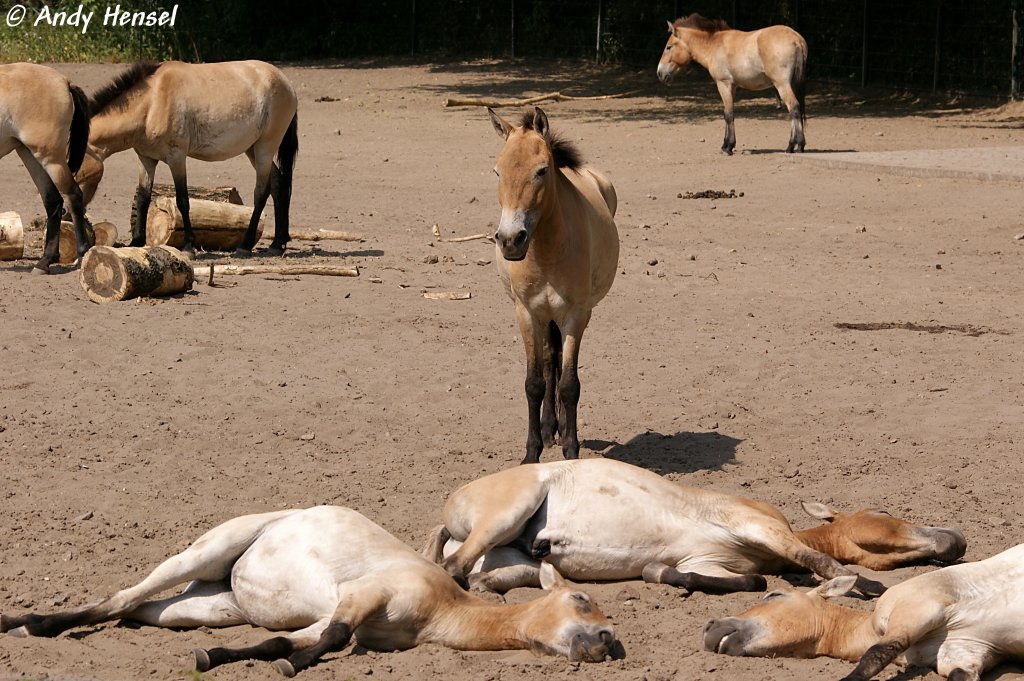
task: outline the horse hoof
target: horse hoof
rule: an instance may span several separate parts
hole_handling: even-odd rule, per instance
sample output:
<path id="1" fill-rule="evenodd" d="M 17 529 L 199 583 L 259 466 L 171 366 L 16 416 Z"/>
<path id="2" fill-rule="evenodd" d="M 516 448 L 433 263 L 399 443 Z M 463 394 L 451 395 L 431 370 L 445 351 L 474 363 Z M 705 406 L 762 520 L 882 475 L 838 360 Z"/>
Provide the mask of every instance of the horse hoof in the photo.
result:
<path id="1" fill-rule="evenodd" d="M 268 248 L 268 253 L 269 255 L 278 257 L 283 256 L 285 252 L 285 248 L 281 246 L 277 246 L 272 243 Z"/>
<path id="2" fill-rule="evenodd" d="M 195 664 L 195 670 L 199 672 L 207 672 L 211 667 L 211 662 L 208 653 L 203 649 L 196 648 L 192 652 Z"/>
<path id="3" fill-rule="evenodd" d="M 249 258 L 253 256 L 252 250 L 240 246 L 235 249 L 233 256 L 239 258 Z"/>
<path id="4" fill-rule="evenodd" d="M 48 275 L 49 273 L 48 268 L 44 268 L 37 265 L 32 268 L 31 274 L 36 275 Z"/>
<path id="5" fill-rule="evenodd" d="M 286 659 L 278 659 L 273 664 L 274 668 L 281 674 L 290 679 L 296 675 L 296 671 L 293 665 Z"/>

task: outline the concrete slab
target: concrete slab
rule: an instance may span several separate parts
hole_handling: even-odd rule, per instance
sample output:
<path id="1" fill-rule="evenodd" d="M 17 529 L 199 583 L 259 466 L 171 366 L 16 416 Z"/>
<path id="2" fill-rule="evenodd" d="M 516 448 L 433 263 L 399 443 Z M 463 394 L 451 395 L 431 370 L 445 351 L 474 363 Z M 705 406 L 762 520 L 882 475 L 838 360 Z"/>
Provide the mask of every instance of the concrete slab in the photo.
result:
<path id="1" fill-rule="evenodd" d="M 793 154 L 786 156 L 793 161 L 831 168 L 866 170 L 897 175 L 919 177 L 945 177 L 1003 181 L 1024 181 L 1024 146 L 1002 146 L 949 149 L 892 151 L 888 152 L 838 152 Z"/>

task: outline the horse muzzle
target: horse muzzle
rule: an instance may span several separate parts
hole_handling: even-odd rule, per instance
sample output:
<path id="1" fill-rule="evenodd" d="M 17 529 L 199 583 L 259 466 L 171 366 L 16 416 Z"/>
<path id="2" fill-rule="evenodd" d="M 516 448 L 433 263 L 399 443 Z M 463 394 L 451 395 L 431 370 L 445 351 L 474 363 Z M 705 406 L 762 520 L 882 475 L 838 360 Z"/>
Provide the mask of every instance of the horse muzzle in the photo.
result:
<path id="1" fill-rule="evenodd" d="M 532 226 L 529 214 L 524 211 L 516 211 L 506 219 L 504 212 L 498 228 L 494 235 L 495 242 L 504 259 L 510 261 L 520 261 L 524 259 L 529 248 Z"/>
<path id="2" fill-rule="evenodd" d="M 573 662 L 602 662 L 609 658 L 614 659 L 621 659 L 624 655 L 624 650 L 620 642 L 616 640 L 612 631 L 606 629 L 599 632 L 580 632 L 575 635 L 570 643 L 569 660 Z"/>
<path id="3" fill-rule="evenodd" d="M 737 618 L 726 618 L 709 621 L 705 626 L 703 638 L 704 650 L 734 656 L 743 656 L 748 655 L 747 644 L 753 637 L 756 625 L 748 620 Z"/>
<path id="4" fill-rule="evenodd" d="M 950 563 L 962 558 L 966 551 L 967 543 L 965 537 L 959 530 L 952 528 L 930 528 L 935 549 L 934 561 L 945 563 Z"/>
<path id="5" fill-rule="evenodd" d="M 657 75 L 659 79 L 663 84 L 668 85 L 672 82 L 678 70 L 671 65 L 666 63 L 659 63 L 657 70 Z"/>

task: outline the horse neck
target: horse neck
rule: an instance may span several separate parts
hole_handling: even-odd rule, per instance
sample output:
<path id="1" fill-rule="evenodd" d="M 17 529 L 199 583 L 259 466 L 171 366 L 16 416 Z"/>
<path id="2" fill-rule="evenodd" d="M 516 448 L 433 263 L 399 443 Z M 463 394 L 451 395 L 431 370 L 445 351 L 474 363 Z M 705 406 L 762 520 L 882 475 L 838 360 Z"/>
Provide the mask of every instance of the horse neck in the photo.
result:
<path id="1" fill-rule="evenodd" d="M 843 548 L 845 544 L 842 536 L 836 529 L 834 524 L 828 523 L 816 527 L 795 532 L 796 537 L 805 545 L 821 553 L 831 556 L 840 562 L 845 563 L 852 562 L 853 557 L 844 555 Z"/>
<path id="2" fill-rule="evenodd" d="M 716 34 L 707 33 L 698 29 L 688 28 L 683 28 L 687 32 L 688 38 L 686 44 L 692 59 L 705 68 L 707 69 L 716 48 Z"/>
<path id="3" fill-rule="evenodd" d="M 817 655 L 852 661 L 858 661 L 871 646 L 878 642 L 879 638 L 873 627 L 872 613 L 856 610 L 826 601 L 825 607 L 822 638 L 818 643 L 816 650 Z"/>
<path id="4" fill-rule="evenodd" d="M 136 146 L 144 134 L 147 108 L 140 98 L 135 98 L 122 108 L 108 108 L 94 116 L 90 122 L 89 143 L 97 152 L 101 159 L 105 159 L 111 155 Z"/>
<path id="5" fill-rule="evenodd" d="M 516 605 L 494 605 L 468 594 L 462 594 L 461 598 L 445 603 L 432 619 L 431 623 L 421 635 L 421 642 L 432 642 L 460 650 L 502 650 L 530 648 L 530 642 L 524 630 L 525 621 L 544 599 Z"/>

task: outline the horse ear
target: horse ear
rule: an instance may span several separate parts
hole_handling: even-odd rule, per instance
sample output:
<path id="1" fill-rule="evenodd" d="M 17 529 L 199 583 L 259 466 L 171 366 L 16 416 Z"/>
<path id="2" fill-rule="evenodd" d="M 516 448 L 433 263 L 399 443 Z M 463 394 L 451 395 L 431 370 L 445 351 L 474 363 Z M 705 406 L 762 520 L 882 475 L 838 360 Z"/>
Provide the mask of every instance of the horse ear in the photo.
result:
<path id="1" fill-rule="evenodd" d="M 669 34 L 674 34 L 675 30 L 675 27 L 672 21 L 667 21 L 668 29 Z"/>
<path id="2" fill-rule="evenodd" d="M 503 138 L 507 139 L 512 129 L 511 125 L 497 114 L 488 106 L 487 110 L 493 126 L 497 133 Z"/>
<path id="3" fill-rule="evenodd" d="M 549 133 L 549 125 L 547 116 L 539 107 L 535 107 L 535 110 L 533 126 L 536 131 L 542 136 L 547 137 Z"/>
<path id="4" fill-rule="evenodd" d="M 544 590 L 551 590 L 557 588 L 567 587 L 568 585 L 564 578 L 560 574 L 550 563 L 545 562 L 541 562 L 540 571 L 540 579 L 541 585 Z"/>
<path id="5" fill-rule="evenodd" d="M 801 505 L 803 509 L 808 515 L 828 522 L 832 522 L 838 514 L 835 510 L 824 504 L 817 502 L 809 502 L 801 501 Z"/>
<path id="6" fill-rule="evenodd" d="M 811 590 L 808 594 L 814 594 L 826 599 L 845 595 L 854 589 L 857 579 L 857 575 L 844 575 L 830 580 Z"/>

